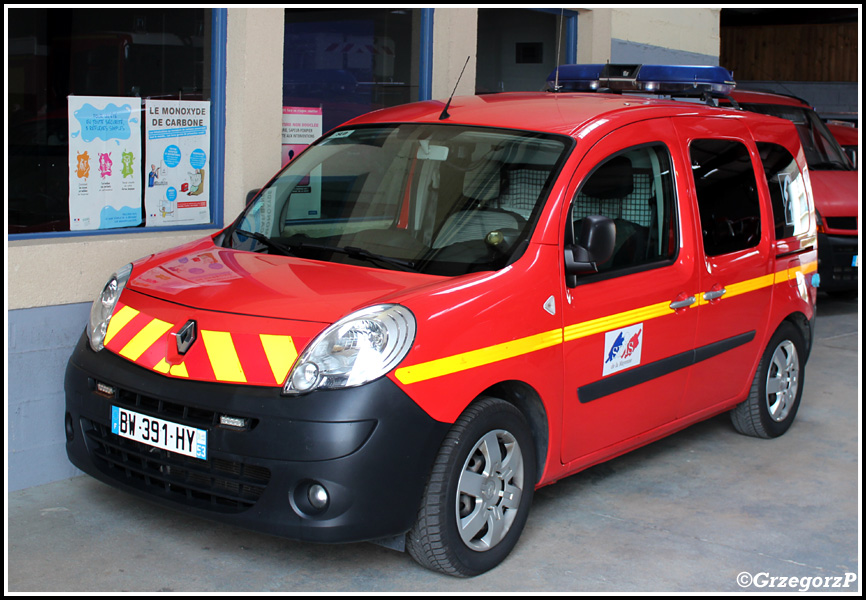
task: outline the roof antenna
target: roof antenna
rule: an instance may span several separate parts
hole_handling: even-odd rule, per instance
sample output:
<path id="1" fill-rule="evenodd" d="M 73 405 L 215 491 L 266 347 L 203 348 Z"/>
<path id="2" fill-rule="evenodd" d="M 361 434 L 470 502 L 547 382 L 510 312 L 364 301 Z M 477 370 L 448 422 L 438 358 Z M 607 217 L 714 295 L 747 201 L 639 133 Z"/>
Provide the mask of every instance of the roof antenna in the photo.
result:
<path id="1" fill-rule="evenodd" d="M 557 35 L 556 65 L 555 76 L 555 81 L 553 91 L 555 92 L 559 91 L 560 87 L 558 82 L 560 63 L 560 50 L 561 46 L 562 30 L 562 26 L 564 18 L 564 6 L 561 10 L 560 20 Z"/>
<path id="2" fill-rule="evenodd" d="M 455 87 L 444 108 L 442 112 L 439 117 L 439 120 L 450 118 L 450 114 L 447 112 L 460 80 L 467 65 L 471 56 L 472 55 L 468 56 L 455 85 Z"/>

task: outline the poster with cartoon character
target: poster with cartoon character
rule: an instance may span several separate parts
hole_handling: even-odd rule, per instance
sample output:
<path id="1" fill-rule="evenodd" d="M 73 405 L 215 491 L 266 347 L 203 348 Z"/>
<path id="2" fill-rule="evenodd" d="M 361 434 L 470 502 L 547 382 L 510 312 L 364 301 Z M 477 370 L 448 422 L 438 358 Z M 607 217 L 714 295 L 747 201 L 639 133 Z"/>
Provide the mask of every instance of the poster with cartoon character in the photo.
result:
<path id="1" fill-rule="evenodd" d="M 210 217 L 209 163 L 210 141 L 210 101 L 172 101 L 147 99 L 145 109 L 146 163 L 148 167 L 147 184 L 144 195 L 146 218 L 146 227 L 210 223 Z"/>
<path id="2" fill-rule="evenodd" d="M 70 230 L 94 230 L 136 226 L 141 224 L 142 189 L 141 156 L 141 99 L 136 97 L 110 97 L 68 96 L 69 143 L 69 198 Z"/>

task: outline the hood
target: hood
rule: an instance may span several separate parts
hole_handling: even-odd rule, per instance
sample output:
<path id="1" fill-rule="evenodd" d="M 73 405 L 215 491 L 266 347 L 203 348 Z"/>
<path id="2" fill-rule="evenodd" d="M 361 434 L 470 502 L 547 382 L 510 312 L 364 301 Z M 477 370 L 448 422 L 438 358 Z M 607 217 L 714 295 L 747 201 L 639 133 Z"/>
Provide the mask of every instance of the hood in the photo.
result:
<path id="1" fill-rule="evenodd" d="M 401 297 L 420 288 L 451 280 L 442 277 L 256 253 L 219 247 L 209 237 L 153 256 L 136 263 L 127 287 L 143 294 L 192 308 L 246 315 L 331 323 L 358 308 L 382 302 L 398 302 Z"/>
<path id="2" fill-rule="evenodd" d="M 823 217 L 853 217 L 859 214 L 858 175 L 857 171 L 825 171 L 809 170 L 809 176 L 816 208 Z"/>

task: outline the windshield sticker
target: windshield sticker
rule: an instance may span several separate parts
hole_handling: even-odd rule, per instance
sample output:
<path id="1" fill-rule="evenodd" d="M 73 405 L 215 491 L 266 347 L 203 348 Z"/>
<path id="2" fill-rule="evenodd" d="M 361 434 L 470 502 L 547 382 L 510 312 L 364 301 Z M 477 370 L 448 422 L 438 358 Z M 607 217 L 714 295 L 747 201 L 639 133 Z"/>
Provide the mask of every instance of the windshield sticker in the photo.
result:
<path id="1" fill-rule="evenodd" d="M 334 133 L 326 138 L 329 140 L 344 138 L 349 137 L 355 130 L 347 130 L 345 131 L 339 131 Z"/>
<path id="2" fill-rule="evenodd" d="M 605 333 L 603 376 L 611 374 L 640 364 L 641 359 L 643 323 Z"/>

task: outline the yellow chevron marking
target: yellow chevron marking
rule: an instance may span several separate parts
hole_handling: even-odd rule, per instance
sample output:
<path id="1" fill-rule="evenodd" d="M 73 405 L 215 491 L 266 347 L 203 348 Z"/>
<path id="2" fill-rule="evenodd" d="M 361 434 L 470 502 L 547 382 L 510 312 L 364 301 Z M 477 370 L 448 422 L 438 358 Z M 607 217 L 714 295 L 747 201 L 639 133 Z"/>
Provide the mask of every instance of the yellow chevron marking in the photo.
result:
<path id="1" fill-rule="evenodd" d="M 189 377 L 187 370 L 184 363 L 181 363 L 177 365 L 172 365 L 169 370 L 170 374 L 179 377 L 185 377 L 185 378 Z"/>
<path id="2" fill-rule="evenodd" d="M 277 383 L 282 384 L 285 380 L 298 355 L 291 336 L 280 335 L 260 334 L 260 339 L 271 369 Z"/>
<path id="3" fill-rule="evenodd" d="M 169 374 L 180 377 L 188 377 L 188 373 L 184 364 L 182 363 L 175 365 L 170 365 L 163 357 L 158 364 L 153 367 L 154 370 L 164 374 Z"/>
<path id="4" fill-rule="evenodd" d="M 129 341 L 119 353 L 130 360 L 135 361 L 155 342 L 171 329 L 172 324 L 157 319 L 153 319 Z"/>
<path id="5" fill-rule="evenodd" d="M 139 311 L 128 306 L 124 306 L 113 315 L 109 321 L 109 323 L 104 341 L 104 344 L 108 344 L 113 337 L 136 316 L 139 314 Z"/>
<path id="6" fill-rule="evenodd" d="M 217 380 L 221 381 L 245 383 L 246 378 L 229 332 L 200 330 L 210 362 Z"/>

